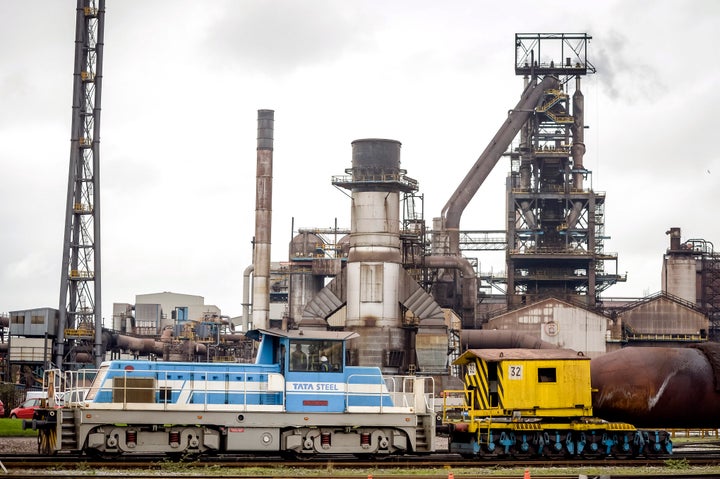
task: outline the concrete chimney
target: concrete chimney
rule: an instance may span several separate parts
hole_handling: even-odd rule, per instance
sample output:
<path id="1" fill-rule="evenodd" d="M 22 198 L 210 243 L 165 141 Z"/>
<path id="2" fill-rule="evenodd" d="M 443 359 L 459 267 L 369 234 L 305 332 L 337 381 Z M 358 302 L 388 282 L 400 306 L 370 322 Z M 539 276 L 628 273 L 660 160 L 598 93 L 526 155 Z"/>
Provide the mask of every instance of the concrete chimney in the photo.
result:
<path id="1" fill-rule="evenodd" d="M 252 314 L 253 328 L 265 329 L 269 327 L 269 292 L 272 214 L 272 181 L 273 159 L 274 110 L 258 110 L 257 147 L 256 188 L 256 208 L 254 250 L 253 307 Z"/>

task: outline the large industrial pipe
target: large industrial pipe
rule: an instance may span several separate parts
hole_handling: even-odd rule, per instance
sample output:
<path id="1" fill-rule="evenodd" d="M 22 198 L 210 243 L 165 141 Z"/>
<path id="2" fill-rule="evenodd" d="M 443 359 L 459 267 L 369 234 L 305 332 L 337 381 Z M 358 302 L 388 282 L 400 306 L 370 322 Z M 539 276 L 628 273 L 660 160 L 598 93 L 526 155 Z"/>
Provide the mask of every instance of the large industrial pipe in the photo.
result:
<path id="1" fill-rule="evenodd" d="M 251 281 L 250 277 L 254 270 L 254 265 L 250 264 L 244 271 L 243 278 L 243 282 L 242 325 L 241 325 L 243 333 L 247 333 L 250 320 L 250 293 Z"/>
<path id="2" fill-rule="evenodd" d="M 557 345 L 544 341 L 533 335 L 521 333 L 509 330 L 462 330 L 460 337 L 461 346 L 463 350 L 472 349 L 485 349 L 489 348 L 494 349 L 558 349 Z"/>
<path id="3" fill-rule="evenodd" d="M 273 136 L 274 132 L 274 110 L 258 110 L 256 186 L 256 208 L 254 254 L 253 307 L 252 314 L 254 328 L 266 329 L 269 325 L 269 294 L 271 239 L 272 207 Z"/>
<path id="4" fill-rule="evenodd" d="M 506 120 L 460 184 L 442 210 L 444 228 L 449 237 L 449 247 L 451 255 L 459 255 L 459 226 L 461 216 L 465 208 L 494 167 L 500 158 L 522 127 L 530 118 L 535 108 L 541 100 L 546 90 L 559 88 L 559 80 L 555 77 L 547 76 L 538 84 L 532 82 L 528 84 L 515 108 L 511 110 Z"/>
<path id="5" fill-rule="evenodd" d="M 584 142 L 584 97 L 581 90 L 581 81 L 580 76 L 576 76 L 576 88 L 573 97 L 573 117 L 574 121 L 571 127 L 572 143 L 571 152 L 573 164 L 573 189 L 580 191 L 583 189 L 584 171 L 583 158 L 586 150 Z M 582 201 L 575 201 L 566 221 L 569 228 L 574 228 L 580 216 L 583 206 Z"/>
<path id="6" fill-rule="evenodd" d="M 652 347 L 629 347 L 591 359 L 592 387 L 597 390 L 593 397 L 594 414 L 607 420 L 629 422 L 640 427 L 652 427 L 715 428 L 720 426 L 720 344 L 716 343 L 707 343 L 686 348 Z"/>
<path id="7" fill-rule="evenodd" d="M 166 360 L 165 355 L 165 351 L 172 341 L 172 330 L 168 329 L 168 333 L 163 332 L 163 336 L 159 341 L 152 338 L 141 338 L 124 335 L 114 335 L 114 345 L 122 350 L 129 351 L 139 354 L 153 354 L 157 356 L 162 357 Z M 205 344 L 194 341 L 184 341 L 183 346 L 187 351 L 194 351 L 194 355 L 203 356 L 207 355 L 207 348 Z"/>
<path id="8" fill-rule="evenodd" d="M 586 150 L 584 142 L 584 96 L 581 90 L 581 79 L 578 75 L 576 78 L 576 86 L 573 98 L 573 123 L 571 130 L 573 141 L 571 151 L 573 162 L 574 177 L 573 188 L 580 190 L 583 188 L 584 171 L 583 159 Z"/>
<path id="9" fill-rule="evenodd" d="M 520 165 L 519 172 L 520 188 L 525 191 L 529 191 L 532 185 L 532 147 L 530 143 L 532 128 L 531 122 L 526 122 L 520 132 L 520 142 L 519 146 L 520 156 Z M 533 212 L 531 208 L 531 202 L 527 200 L 521 200 L 520 205 L 522 214 L 525 219 L 528 228 L 532 229 L 536 229 L 537 223 Z M 528 76 L 524 76 L 524 89 L 527 89 L 529 82 Z"/>

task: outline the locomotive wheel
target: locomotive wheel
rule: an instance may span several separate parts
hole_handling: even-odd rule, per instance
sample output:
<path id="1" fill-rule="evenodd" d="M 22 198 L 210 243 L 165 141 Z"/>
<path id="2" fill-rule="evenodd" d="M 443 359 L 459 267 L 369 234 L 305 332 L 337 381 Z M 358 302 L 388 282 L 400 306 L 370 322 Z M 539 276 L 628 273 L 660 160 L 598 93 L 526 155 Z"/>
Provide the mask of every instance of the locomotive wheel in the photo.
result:
<path id="1" fill-rule="evenodd" d="M 121 451 L 111 452 L 103 451 L 93 448 L 87 448 L 84 452 L 87 456 L 95 459 L 110 460 L 116 459 L 122 455 Z"/>
<path id="2" fill-rule="evenodd" d="M 527 459 L 535 456 L 537 453 L 533 446 L 531 444 L 527 451 L 522 451 L 520 447 L 518 446 L 511 447 L 510 454 L 513 458 L 518 459 Z"/>
<path id="3" fill-rule="evenodd" d="M 194 462 L 198 460 L 202 453 L 196 452 L 189 452 L 185 451 L 183 452 L 166 452 L 164 455 L 174 462 Z"/>
<path id="4" fill-rule="evenodd" d="M 375 461 L 383 459 L 388 457 L 388 455 L 384 454 L 385 455 L 380 455 L 376 453 L 356 453 L 352 455 L 361 460 Z"/>
<path id="5" fill-rule="evenodd" d="M 308 461 L 317 458 L 317 454 L 313 453 L 312 454 L 308 453 L 303 453 L 292 450 L 281 451 L 281 456 L 287 460 Z"/>
<path id="6" fill-rule="evenodd" d="M 611 454 L 614 458 L 619 459 L 629 459 L 635 456 L 635 455 L 631 447 L 630 450 L 624 451 L 621 446 L 616 445 L 611 448 Z"/>
<path id="7" fill-rule="evenodd" d="M 563 459 L 569 457 L 568 452 L 563 448 L 558 451 L 553 446 L 547 447 L 546 445 L 544 456 L 549 459 Z"/>
<path id="8" fill-rule="evenodd" d="M 601 457 L 602 455 L 599 448 L 595 451 L 593 451 L 588 447 L 586 445 L 586 447 L 580 455 L 580 457 L 588 459 L 592 459 Z"/>

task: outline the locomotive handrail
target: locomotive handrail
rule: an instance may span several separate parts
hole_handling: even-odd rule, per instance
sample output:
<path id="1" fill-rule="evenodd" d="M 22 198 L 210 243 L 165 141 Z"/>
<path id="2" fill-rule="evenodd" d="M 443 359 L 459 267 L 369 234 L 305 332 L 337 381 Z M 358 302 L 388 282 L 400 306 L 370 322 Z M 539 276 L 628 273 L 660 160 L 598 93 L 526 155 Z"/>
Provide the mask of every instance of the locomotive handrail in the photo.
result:
<path id="1" fill-rule="evenodd" d="M 395 410 L 407 410 L 415 412 L 423 412 L 434 411 L 434 380 L 430 377 L 408 376 L 380 376 L 373 374 L 361 374 L 350 374 L 347 378 L 345 388 L 345 404 L 348 411 L 355 411 L 377 409 L 381 412 L 391 412 Z M 374 405 L 362 405 L 354 404 L 356 398 L 376 398 L 380 404 Z"/>
<path id="2" fill-rule="evenodd" d="M 446 390 L 442 392 L 443 406 L 442 422 L 445 423 L 467 420 L 471 413 L 471 408 L 468 404 L 466 398 L 469 391 L 465 389 L 466 390 Z M 457 404 L 450 404 L 448 399 L 459 399 L 461 402 Z"/>
<path id="3" fill-rule="evenodd" d="M 113 371 L 117 373 L 108 378 L 106 374 L 100 378 L 101 384 L 94 385 L 91 399 L 108 407 L 116 404 L 123 409 L 130 409 L 129 404 L 154 405 L 155 409 L 167 410 L 181 407 L 187 409 L 214 410 L 231 404 L 243 411 L 251 410 L 256 405 L 254 399 L 265 408 L 274 407 L 281 411 L 285 409 L 284 379 L 280 374 L 270 371 L 251 371 L 235 372 L 204 370 L 200 371 L 164 371 L 135 369 L 131 371 Z M 266 382 L 256 382 L 251 379 L 261 375 L 267 376 Z M 151 380 L 150 384 L 141 384 L 140 380 Z M 114 383 L 117 378 L 123 380 L 119 386 Z M 189 373 L 192 378 L 183 377 Z M 133 384 L 133 378 L 140 381 Z"/>
<path id="4" fill-rule="evenodd" d="M 345 391 L 345 401 L 346 409 L 349 410 L 353 407 L 357 407 L 357 405 L 352 403 L 354 398 L 371 397 L 377 397 L 379 400 L 379 406 L 368 406 L 371 407 L 379 407 L 381 413 L 385 407 L 389 407 L 394 405 L 390 396 L 387 381 L 385 378 L 372 374 L 351 374 L 347 376 Z M 362 386 L 364 390 L 358 390 L 351 386 Z M 386 401 L 390 402 L 390 404 L 382 404 Z M 369 380 L 373 382 L 366 382 Z M 354 382 L 356 380 L 359 382 Z"/>

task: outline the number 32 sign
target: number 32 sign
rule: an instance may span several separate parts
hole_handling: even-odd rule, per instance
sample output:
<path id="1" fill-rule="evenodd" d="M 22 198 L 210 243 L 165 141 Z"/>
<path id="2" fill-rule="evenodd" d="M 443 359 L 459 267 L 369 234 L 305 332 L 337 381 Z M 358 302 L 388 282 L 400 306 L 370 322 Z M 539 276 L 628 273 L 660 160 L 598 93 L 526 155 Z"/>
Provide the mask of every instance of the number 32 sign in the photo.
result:
<path id="1" fill-rule="evenodd" d="M 521 365 L 509 365 L 508 367 L 508 371 L 509 379 L 514 380 L 518 380 L 522 379 L 523 375 L 523 366 Z"/>

